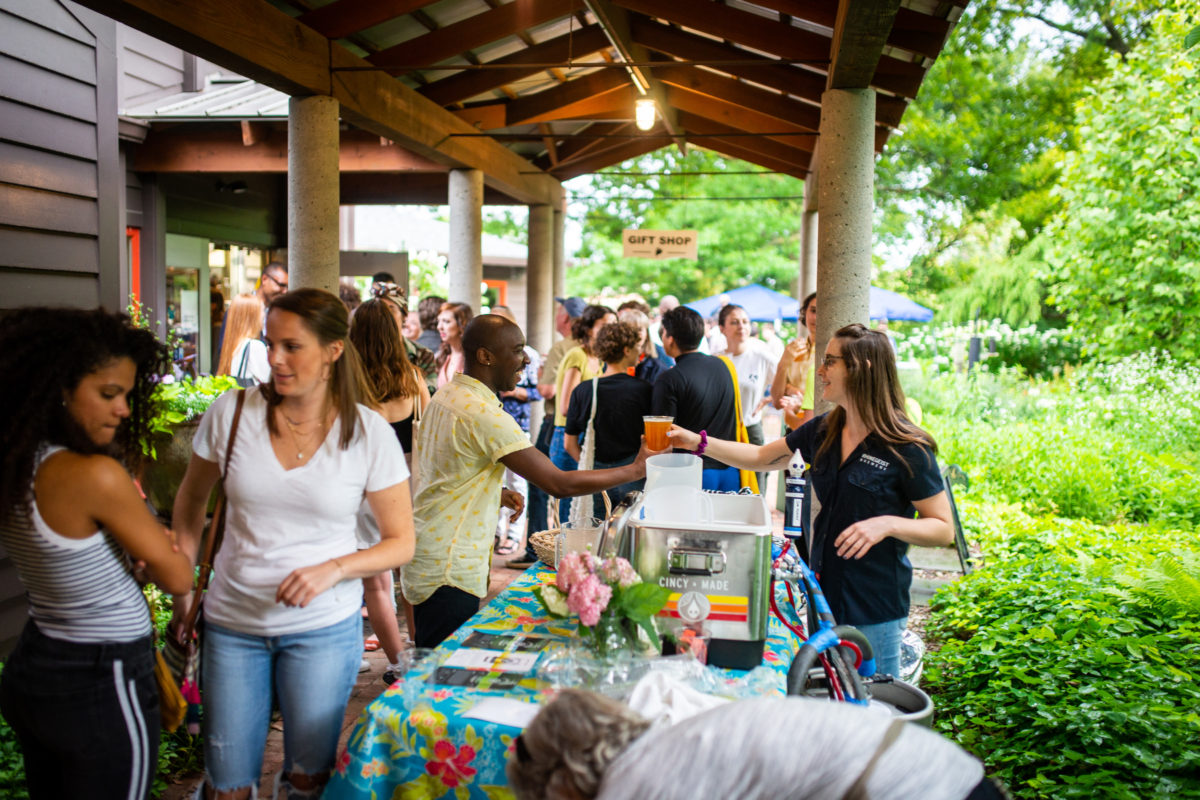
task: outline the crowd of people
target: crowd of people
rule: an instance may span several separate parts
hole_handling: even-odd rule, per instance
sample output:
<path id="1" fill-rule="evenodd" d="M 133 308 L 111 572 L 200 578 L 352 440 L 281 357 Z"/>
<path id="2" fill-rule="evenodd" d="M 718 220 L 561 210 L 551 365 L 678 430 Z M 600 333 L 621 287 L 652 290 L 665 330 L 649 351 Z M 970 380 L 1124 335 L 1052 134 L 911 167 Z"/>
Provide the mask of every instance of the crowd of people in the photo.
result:
<path id="1" fill-rule="evenodd" d="M 549 498 L 561 498 L 559 522 L 568 520 L 570 504 L 607 494 L 612 503 L 643 484 L 649 451 L 642 434 L 643 415 L 670 415 L 672 447 L 701 456 L 704 489 L 723 491 L 763 487 L 766 471 L 784 467 L 797 450 L 812 467 L 812 484 L 821 506 L 805 542 L 836 618 L 864 630 L 884 671 L 898 673 L 899 641 L 908 611 L 908 545 L 950 542 L 949 510 L 930 437 L 907 418 L 890 345 L 884 335 L 854 324 L 838 330 L 822 355 L 815 352 L 816 297 L 803 301 L 803 335 L 790 344 L 757 337 L 745 308 L 726 304 L 712 324 L 668 294 L 656 310 L 636 298 L 613 308 L 574 297 L 556 297 L 555 328 L 562 338 L 543 354 L 532 349 L 511 310 L 499 305 L 478 316 L 468 304 L 424 296 L 411 314 L 407 292 L 388 274 L 375 275 L 368 294 L 289 288 L 286 267 L 271 263 L 254 293 L 233 298 L 223 318 L 218 369 L 243 387 L 219 397 L 200 421 L 169 529 L 147 512 L 135 488 L 155 380 L 170 369 L 169 353 L 148 333 L 105 311 L 19 310 L 0 319 L 0 381 L 23 389 L 0 397 L 0 537 L 30 594 L 30 620 L 0 679 L 0 708 L 21 741 L 32 796 L 145 797 L 154 768 L 158 733 L 150 617 L 137 584 L 151 579 L 174 596 L 173 628 L 185 619 L 211 492 L 220 480 L 228 500 L 225 534 L 204 605 L 203 689 L 205 780 L 198 798 L 255 797 L 272 708 L 284 719 L 284 762 L 277 786 L 288 798 L 317 797 L 331 773 L 345 708 L 362 663 L 362 607 L 396 678 L 405 641 L 400 614 L 416 647 L 436 647 L 474 615 L 485 598 L 494 554 L 521 570 L 536 560 L 528 535 L 549 528 Z M 104 747 L 83 746 L 51 721 L 84 712 Z M 767 442 L 762 413 L 781 409 L 791 433 Z M 537 403 L 543 410 L 540 430 L 529 426 Z M 824 399 L 834 410 L 813 416 Z"/>

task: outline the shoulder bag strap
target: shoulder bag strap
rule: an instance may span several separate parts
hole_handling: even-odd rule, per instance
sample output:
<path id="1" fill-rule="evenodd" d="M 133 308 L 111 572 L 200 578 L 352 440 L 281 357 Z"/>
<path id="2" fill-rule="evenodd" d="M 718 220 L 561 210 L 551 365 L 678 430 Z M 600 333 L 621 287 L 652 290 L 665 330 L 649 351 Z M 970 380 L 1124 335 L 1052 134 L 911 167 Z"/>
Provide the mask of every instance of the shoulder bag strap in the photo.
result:
<path id="1" fill-rule="evenodd" d="M 246 389 L 240 389 L 237 396 L 235 411 L 222 467 L 222 480 L 217 489 L 217 499 L 214 509 L 209 536 L 205 538 L 198 566 L 198 575 L 193 591 L 192 601 L 182 629 L 182 642 L 190 641 L 195 628 L 203 597 L 210 580 L 213 561 L 223 539 L 226 513 L 226 500 L 223 483 L 226 476 L 244 405 L 246 393 Z"/>
<path id="2" fill-rule="evenodd" d="M 898 719 L 894 719 L 885 732 L 883 737 L 862 771 L 854 782 L 847 790 L 843 796 L 842 800 L 870 800 L 866 788 L 867 784 L 880 759 L 902 734 L 906 723 Z"/>
<path id="3" fill-rule="evenodd" d="M 247 377 L 245 373 L 248 363 L 249 349 L 250 351 L 251 340 L 247 339 L 243 345 L 243 353 L 235 378 L 245 379 Z"/>

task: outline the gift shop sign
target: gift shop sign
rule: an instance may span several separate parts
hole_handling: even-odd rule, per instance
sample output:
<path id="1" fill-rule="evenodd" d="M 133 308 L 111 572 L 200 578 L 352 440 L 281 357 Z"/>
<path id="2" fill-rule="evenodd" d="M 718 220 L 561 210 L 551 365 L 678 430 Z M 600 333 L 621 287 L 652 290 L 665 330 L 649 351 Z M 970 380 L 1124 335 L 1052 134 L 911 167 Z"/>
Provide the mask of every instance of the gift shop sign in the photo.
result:
<path id="1" fill-rule="evenodd" d="M 647 230 L 625 229 L 622 234 L 624 246 L 623 256 L 656 259 L 682 258 L 697 260 L 697 230 Z"/>

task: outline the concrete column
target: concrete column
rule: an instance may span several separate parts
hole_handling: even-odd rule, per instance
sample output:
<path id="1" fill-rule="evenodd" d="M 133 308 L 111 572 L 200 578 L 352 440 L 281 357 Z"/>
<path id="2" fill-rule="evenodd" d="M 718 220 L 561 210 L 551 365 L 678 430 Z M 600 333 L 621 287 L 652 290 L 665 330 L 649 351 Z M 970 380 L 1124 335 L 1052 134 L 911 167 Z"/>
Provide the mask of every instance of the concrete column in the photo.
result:
<path id="1" fill-rule="evenodd" d="M 817 352 L 822 353 L 833 332 L 848 323 L 868 323 L 872 240 L 875 92 L 870 89 L 838 89 L 823 92 L 821 105 L 818 198 L 821 217 L 817 254 L 818 319 L 816 337 Z"/>
<path id="2" fill-rule="evenodd" d="M 819 172 L 814 168 L 805 183 L 804 203 L 801 213 L 798 295 L 800 302 L 817 288 L 818 198 Z"/>
<path id="3" fill-rule="evenodd" d="M 553 324 L 554 303 L 553 296 L 553 251 L 558 239 L 555 235 L 556 216 L 549 204 L 529 206 L 527 249 L 526 292 L 526 329 L 527 343 L 541 354 L 545 354 L 551 347 L 554 335 Z M 531 403 L 530 431 L 535 433 L 540 429 L 543 413 L 543 403 Z"/>
<path id="4" fill-rule="evenodd" d="M 337 294 L 339 273 L 339 102 L 327 96 L 293 97 L 289 100 L 288 141 L 288 254 L 289 284 L 291 288 L 309 287 L 324 289 Z"/>
<path id="5" fill-rule="evenodd" d="M 479 313 L 482 298 L 481 289 L 483 278 L 482 251 L 482 233 L 483 171 L 472 169 L 456 169 L 449 172 L 450 235 L 448 265 L 449 273 L 448 301 L 467 303 L 475 313 Z"/>
<path id="6" fill-rule="evenodd" d="M 553 297 L 567 297 L 565 269 L 565 199 L 564 205 L 558 208 L 553 209 L 553 222 L 552 281 L 551 314 L 553 314 Z"/>

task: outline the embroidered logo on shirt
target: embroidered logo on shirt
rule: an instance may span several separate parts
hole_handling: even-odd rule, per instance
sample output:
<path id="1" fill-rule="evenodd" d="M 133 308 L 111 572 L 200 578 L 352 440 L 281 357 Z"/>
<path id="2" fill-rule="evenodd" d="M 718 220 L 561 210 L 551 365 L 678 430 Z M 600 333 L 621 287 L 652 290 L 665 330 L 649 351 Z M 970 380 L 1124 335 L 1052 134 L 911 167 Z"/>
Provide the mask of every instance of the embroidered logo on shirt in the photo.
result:
<path id="1" fill-rule="evenodd" d="M 859 460 L 881 471 L 885 470 L 890 466 L 889 462 L 868 454 L 862 454 Z"/>

